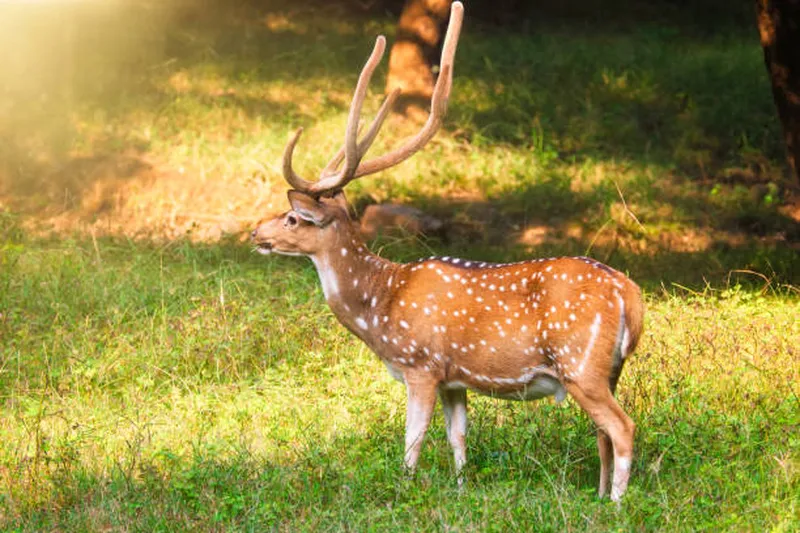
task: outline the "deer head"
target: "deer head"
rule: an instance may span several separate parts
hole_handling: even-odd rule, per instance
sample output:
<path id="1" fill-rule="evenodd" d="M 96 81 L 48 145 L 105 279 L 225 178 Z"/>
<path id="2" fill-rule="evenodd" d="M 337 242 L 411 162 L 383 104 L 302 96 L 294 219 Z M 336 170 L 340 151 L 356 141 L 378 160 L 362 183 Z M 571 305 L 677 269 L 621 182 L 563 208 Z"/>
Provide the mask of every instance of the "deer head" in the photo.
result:
<path id="1" fill-rule="evenodd" d="M 288 197 L 291 210 L 262 224 L 252 232 L 251 236 L 259 253 L 268 254 L 273 252 L 284 255 L 293 255 L 312 256 L 337 243 L 342 233 L 342 228 L 348 228 L 350 223 L 347 202 L 342 191 L 329 198 L 323 197 L 317 198 L 301 191 L 289 190 Z"/>
<path id="2" fill-rule="evenodd" d="M 303 130 L 297 129 L 284 149 L 282 169 L 284 177 L 292 188 L 288 195 L 292 210 L 259 226 L 251 235 L 259 253 L 273 252 L 289 255 L 313 255 L 320 252 L 326 246 L 336 246 L 344 231 L 350 239 L 351 232 L 347 223 L 348 206 L 342 190 L 346 184 L 355 179 L 390 168 L 407 159 L 426 145 L 439 129 L 447 109 L 452 82 L 453 63 L 463 18 L 463 6 L 459 1 L 452 5 L 450 21 L 442 50 L 440 70 L 431 101 L 431 111 L 427 120 L 419 132 L 395 150 L 372 159 L 362 161 L 377 136 L 399 93 L 397 89 L 387 96 L 363 137 L 358 139 L 360 117 L 369 82 L 385 51 L 386 41 L 382 35 L 378 37 L 372 52 L 361 72 L 350 106 L 343 145 L 321 172 L 319 180 L 313 183 L 301 177 L 293 170 L 292 157 Z"/>

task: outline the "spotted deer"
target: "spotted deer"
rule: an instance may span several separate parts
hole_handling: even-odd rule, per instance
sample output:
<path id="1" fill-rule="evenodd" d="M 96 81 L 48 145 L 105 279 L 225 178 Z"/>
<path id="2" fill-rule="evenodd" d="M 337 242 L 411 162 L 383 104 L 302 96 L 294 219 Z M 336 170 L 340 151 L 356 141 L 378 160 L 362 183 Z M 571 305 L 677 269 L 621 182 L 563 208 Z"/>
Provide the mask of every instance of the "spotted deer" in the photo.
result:
<path id="1" fill-rule="evenodd" d="M 627 486 L 631 464 L 635 426 L 613 396 L 625 359 L 634 351 L 642 329 L 643 305 L 639 287 L 623 274 L 587 257 L 562 257 L 498 264 L 448 257 L 433 257 L 402 265 L 370 253 L 351 223 L 342 188 L 353 179 L 393 167 L 423 147 L 439 128 L 447 107 L 452 80 L 453 61 L 463 16 L 462 4 L 454 2 L 428 119 L 420 131 L 396 150 L 370 160 L 361 161 L 378 132 L 397 93 L 389 94 L 364 136 L 358 140 L 358 123 L 369 80 L 383 53 L 386 41 L 380 35 L 358 81 L 350 108 L 343 146 L 313 183 L 298 176 L 292 168 L 292 155 L 302 130 L 295 131 L 283 154 L 283 174 L 292 189 L 288 193 L 290 211 L 259 225 L 251 234 L 258 252 L 310 257 L 318 272 L 326 301 L 339 321 L 377 354 L 393 376 L 407 387 L 407 411 L 404 466 L 414 471 L 438 395 L 443 407 L 448 439 L 453 449 L 459 484 L 466 459 L 467 390 L 502 399 L 531 400 L 553 395 L 558 402 L 569 394 L 597 425 L 597 441 L 601 463 L 599 496 L 608 494 L 611 475 L 611 500 L 619 500 Z"/>

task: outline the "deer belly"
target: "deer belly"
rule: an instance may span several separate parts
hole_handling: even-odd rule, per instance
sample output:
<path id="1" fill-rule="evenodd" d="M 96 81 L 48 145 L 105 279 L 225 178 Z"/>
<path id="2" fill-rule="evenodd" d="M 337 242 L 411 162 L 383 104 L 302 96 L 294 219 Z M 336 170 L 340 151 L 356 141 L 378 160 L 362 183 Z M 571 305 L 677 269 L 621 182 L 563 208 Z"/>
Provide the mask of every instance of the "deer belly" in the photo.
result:
<path id="1" fill-rule="evenodd" d="M 534 400 L 553 395 L 559 403 L 566 397 L 566 390 L 559 380 L 551 376 L 539 374 L 534 376 L 527 380 L 507 378 L 493 378 L 487 381 L 474 382 L 466 383 L 462 381 L 452 381 L 444 384 L 444 389 L 460 389 L 467 388 L 480 394 L 502 399 L 513 400 Z"/>
<path id="2" fill-rule="evenodd" d="M 562 401 L 566 395 L 566 391 L 562 384 L 555 378 L 548 376 L 537 376 L 527 383 L 515 389 L 503 388 L 495 391 L 479 392 L 499 398 L 511 400 L 534 400 L 554 395 L 557 401 Z"/>
<path id="3" fill-rule="evenodd" d="M 387 361 L 383 361 L 391 377 L 398 381 L 402 383 L 405 382 L 403 374 L 400 370 Z"/>

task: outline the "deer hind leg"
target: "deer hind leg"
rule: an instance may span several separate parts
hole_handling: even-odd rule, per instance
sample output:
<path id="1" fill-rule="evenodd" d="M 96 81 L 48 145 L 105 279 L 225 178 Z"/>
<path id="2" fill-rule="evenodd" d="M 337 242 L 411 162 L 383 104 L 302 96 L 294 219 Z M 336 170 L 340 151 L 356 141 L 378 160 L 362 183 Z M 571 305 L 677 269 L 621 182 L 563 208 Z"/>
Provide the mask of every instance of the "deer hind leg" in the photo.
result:
<path id="1" fill-rule="evenodd" d="M 440 396 L 443 409 L 448 440 L 453 450 L 457 477 L 459 487 L 463 485 L 462 469 L 466 462 L 467 405 L 466 389 L 459 389 L 457 390 L 440 390 Z"/>
<path id="2" fill-rule="evenodd" d="M 610 474 L 614 464 L 614 458 L 613 447 L 611 439 L 606 432 L 598 428 L 597 433 L 597 443 L 600 460 L 600 476 L 598 494 L 601 498 L 608 495 L 608 485 Z"/>
<path id="3" fill-rule="evenodd" d="M 436 400 L 436 384 L 430 381 L 423 380 L 417 381 L 409 380 L 407 375 L 406 379 L 407 389 L 407 405 L 406 428 L 404 465 L 411 473 L 415 470 L 418 460 L 423 440 L 430 423 Z"/>
<path id="4" fill-rule="evenodd" d="M 618 502 L 627 488 L 632 460 L 633 444 L 635 425 L 615 400 L 609 388 L 604 385 L 596 387 L 582 387 L 575 383 L 567 383 L 567 390 L 595 423 L 598 427 L 598 445 L 601 462 L 601 477 L 599 491 L 600 496 L 604 496 L 608 490 L 607 481 L 611 463 L 612 450 L 609 450 L 609 440 L 613 453 L 613 479 L 611 489 L 611 499 Z"/>
<path id="5" fill-rule="evenodd" d="M 601 498 L 607 496 L 609 489 L 608 482 L 614 467 L 614 451 L 611 439 L 605 431 L 597 429 L 597 445 L 601 463 L 599 487 L 598 494 Z M 612 396 L 614 394 L 621 370 L 622 364 L 622 359 L 616 369 L 612 369 L 612 375 L 609 379 L 609 386 Z"/>

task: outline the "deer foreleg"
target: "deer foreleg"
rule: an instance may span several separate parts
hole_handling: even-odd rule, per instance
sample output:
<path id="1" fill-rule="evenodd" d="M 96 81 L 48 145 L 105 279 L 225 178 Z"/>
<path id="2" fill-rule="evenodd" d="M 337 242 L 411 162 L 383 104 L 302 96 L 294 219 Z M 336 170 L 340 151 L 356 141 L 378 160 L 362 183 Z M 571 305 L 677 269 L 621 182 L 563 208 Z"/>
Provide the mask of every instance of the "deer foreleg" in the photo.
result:
<path id="1" fill-rule="evenodd" d="M 462 469 L 466 461 L 467 406 L 466 393 L 466 389 L 460 389 L 456 390 L 440 390 L 440 396 L 443 409 L 448 440 L 453 450 L 457 476 L 459 486 L 463 485 Z"/>
<path id="2" fill-rule="evenodd" d="M 429 381 L 415 382 L 406 378 L 408 400 L 407 404 L 405 450 L 404 465 L 411 472 L 415 471 L 423 440 L 431 419 L 436 399 L 436 384 Z"/>
<path id="3" fill-rule="evenodd" d="M 608 495 L 610 474 L 614 466 L 614 455 L 612 442 L 609 436 L 602 429 L 597 429 L 597 443 L 600 460 L 600 476 L 598 494 L 601 498 Z"/>

